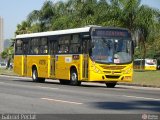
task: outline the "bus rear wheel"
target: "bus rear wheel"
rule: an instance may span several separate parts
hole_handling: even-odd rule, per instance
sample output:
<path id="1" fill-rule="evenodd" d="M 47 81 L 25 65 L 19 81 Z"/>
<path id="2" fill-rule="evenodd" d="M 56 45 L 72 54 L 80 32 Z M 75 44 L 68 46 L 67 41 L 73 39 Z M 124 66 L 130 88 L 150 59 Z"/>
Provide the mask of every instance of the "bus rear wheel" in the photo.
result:
<path id="1" fill-rule="evenodd" d="M 33 68 L 32 71 L 32 78 L 33 82 L 37 82 L 44 83 L 45 82 L 45 78 L 39 78 L 38 75 L 37 68 Z"/>
<path id="2" fill-rule="evenodd" d="M 117 82 L 107 82 L 105 83 L 107 87 L 108 88 L 114 88 L 116 86 Z"/>
<path id="3" fill-rule="evenodd" d="M 81 83 L 82 82 L 78 81 L 78 75 L 76 70 L 74 69 L 73 68 L 70 72 L 70 85 L 77 86 L 81 85 Z"/>
<path id="4" fill-rule="evenodd" d="M 65 85 L 69 85 L 70 81 L 69 80 L 65 80 L 61 79 L 59 80 L 60 82 L 60 84 Z"/>

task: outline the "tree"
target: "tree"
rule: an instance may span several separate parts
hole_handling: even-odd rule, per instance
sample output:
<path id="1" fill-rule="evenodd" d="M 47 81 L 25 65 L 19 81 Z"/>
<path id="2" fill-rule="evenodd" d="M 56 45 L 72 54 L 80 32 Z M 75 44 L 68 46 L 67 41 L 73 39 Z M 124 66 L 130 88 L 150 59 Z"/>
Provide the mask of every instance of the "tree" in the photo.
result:
<path id="1" fill-rule="evenodd" d="M 31 23 L 32 27 L 31 25 L 31 29 L 35 31 L 35 28 L 38 28 L 37 29 L 36 33 L 37 32 L 40 32 L 49 30 L 51 27 L 51 22 L 54 15 L 55 15 L 52 1 L 48 1 L 44 2 L 44 3 L 41 9 L 39 10 L 35 10 L 28 15 L 27 21 L 30 23 Z M 38 27 L 34 27 L 36 26 Z M 33 26 L 34 28 L 32 28 Z"/>
<path id="2" fill-rule="evenodd" d="M 149 39 L 149 36 L 151 32 L 154 28 L 155 22 L 155 10 L 147 6 L 143 5 L 141 5 L 141 0 L 127 0 L 127 3 L 126 0 L 119 0 L 120 8 L 121 12 L 118 18 L 123 27 L 128 28 L 132 33 L 132 35 L 136 35 L 134 34 L 138 32 L 139 34 L 139 47 L 142 54 L 142 58 L 145 58 L 146 54 L 146 43 Z M 116 1 L 118 0 L 114 0 Z"/>
<path id="3" fill-rule="evenodd" d="M 17 29 L 15 33 L 16 35 L 20 34 L 31 33 L 31 31 L 29 30 L 31 26 L 31 24 L 27 21 L 23 21 L 22 23 L 17 25 Z"/>
<path id="4" fill-rule="evenodd" d="M 13 56 L 14 52 L 13 47 L 10 47 L 6 49 L 1 53 L 1 56 L 2 58 L 7 60 L 7 65 L 6 69 L 8 69 L 10 66 L 11 61 L 13 58 Z"/>
<path id="5" fill-rule="evenodd" d="M 53 4 L 53 2 L 47 0 L 43 5 L 41 9 L 32 11 L 28 16 L 28 19 L 17 26 L 17 29 L 16 34 L 20 34 L 33 32 L 37 32 L 53 30 L 66 29 L 85 26 L 89 25 L 112 26 L 128 28 L 132 33 L 133 37 L 138 35 L 140 39 L 139 38 L 138 50 L 141 52 L 135 52 L 139 55 L 137 57 L 141 56 L 137 53 L 143 53 L 140 55 L 144 58 L 145 58 L 146 54 L 146 46 L 148 46 L 147 52 L 149 50 L 151 55 L 153 52 L 152 48 L 154 48 L 153 44 L 147 44 L 152 42 L 157 43 L 159 40 L 157 36 L 158 36 L 160 32 L 160 18 L 160 14 L 159 10 L 156 10 L 147 6 L 141 4 L 141 0 L 69 0 L 64 2 L 62 1 L 57 2 Z M 160 45 L 156 44 L 156 50 L 157 52 Z"/>

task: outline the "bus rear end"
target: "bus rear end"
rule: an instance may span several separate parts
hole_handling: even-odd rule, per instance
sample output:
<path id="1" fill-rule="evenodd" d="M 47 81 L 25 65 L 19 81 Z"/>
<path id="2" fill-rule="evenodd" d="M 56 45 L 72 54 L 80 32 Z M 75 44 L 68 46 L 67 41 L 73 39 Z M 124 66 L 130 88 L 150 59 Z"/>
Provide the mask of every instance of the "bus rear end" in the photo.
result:
<path id="1" fill-rule="evenodd" d="M 157 70 L 157 60 L 155 59 L 145 59 L 145 70 Z"/>

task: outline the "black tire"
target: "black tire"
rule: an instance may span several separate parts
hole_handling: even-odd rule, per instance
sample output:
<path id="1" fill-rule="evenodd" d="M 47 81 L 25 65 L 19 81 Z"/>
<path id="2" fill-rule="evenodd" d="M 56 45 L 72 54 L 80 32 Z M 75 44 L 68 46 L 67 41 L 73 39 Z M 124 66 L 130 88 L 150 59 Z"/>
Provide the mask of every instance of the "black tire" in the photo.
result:
<path id="1" fill-rule="evenodd" d="M 60 80 L 60 84 L 65 85 L 69 85 L 71 83 L 69 82 L 71 81 L 67 80 L 60 79 L 59 82 Z"/>
<path id="2" fill-rule="evenodd" d="M 45 82 L 45 78 L 39 78 L 38 76 L 38 72 L 36 68 L 33 68 L 32 71 L 32 78 L 33 82 L 37 82 L 44 83 Z"/>
<path id="3" fill-rule="evenodd" d="M 78 81 L 78 75 L 76 70 L 74 69 L 73 68 L 70 72 L 70 85 L 77 86 L 81 85 L 81 83 L 82 82 Z"/>
<path id="4" fill-rule="evenodd" d="M 33 82 L 38 82 L 38 73 L 36 68 L 33 68 L 32 71 L 32 78 Z"/>
<path id="5" fill-rule="evenodd" d="M 109 83 L 111 82 L 107 83 L 106 81 L 105 85 L 106 83 L 107 88 L 114 88 L 116 86 L 117 82 L 115 82 Z"/>
<path id="6" fill-rule="evenodd" d="M 38 78 L 38 82 L 40 83 L 44 83 L 45 82 L 45 78 Z"/>

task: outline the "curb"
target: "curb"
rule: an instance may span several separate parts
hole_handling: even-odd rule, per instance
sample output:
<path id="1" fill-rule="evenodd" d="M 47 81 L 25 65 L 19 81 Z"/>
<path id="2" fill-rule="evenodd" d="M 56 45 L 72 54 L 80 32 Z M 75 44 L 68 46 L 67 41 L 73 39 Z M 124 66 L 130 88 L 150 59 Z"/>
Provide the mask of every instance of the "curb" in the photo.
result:
<path id="1" fill-rule="evenodd" d="M 117 83 L 117 85 L 122 85 L 131 86 L 144 87 L 156 88 L 160 88 L 160 86 L 152 85 L 141 84 L 129 83 Z M 0 75 L 11 76 L 17 77 L 21 77 L 22 76 L 15 75 L 3 74 L 4 73 L 0 74 Z"/>
<path id="2" fill-rule="evenodd" d="M 131 84 L 127 83 L 118 83 L 118 85 L 123 85 L 132 86 L 145 87 L 160 88 L 160 86 L 152 85 L 141 84 L 129 83 Z"/>

